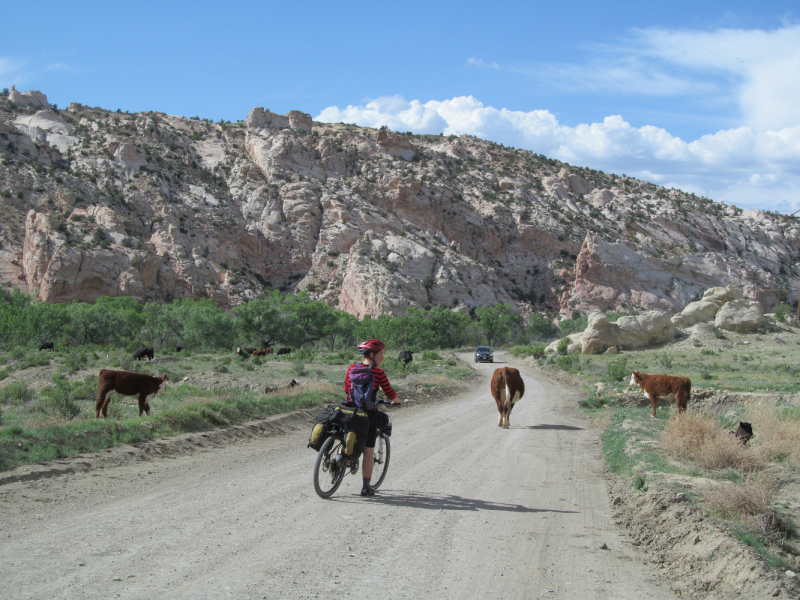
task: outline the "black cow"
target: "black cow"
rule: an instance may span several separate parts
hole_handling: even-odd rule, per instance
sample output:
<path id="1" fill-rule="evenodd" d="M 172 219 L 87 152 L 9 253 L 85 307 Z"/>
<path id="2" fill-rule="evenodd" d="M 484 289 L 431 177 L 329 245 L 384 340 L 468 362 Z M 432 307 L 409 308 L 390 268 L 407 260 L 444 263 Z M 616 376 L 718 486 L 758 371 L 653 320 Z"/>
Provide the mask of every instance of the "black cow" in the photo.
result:
<path id="1" fill-rule="evenodd" d="M 45 350 L 49 350 L 54 351 L 54 343 L 52 342 L 45 342 L 44 344 L 43 342 L 39 348 L 39 351 Z"/>
<path id="2" fill-rule="evenodd" d="M 729 432 L 732 434 L 744 445 L 747 445 L 750 440 L 753 436 L 752 424 L 747 422 L 740 422 L 738 429 L 734 432 Z"/>
<path id="3" fill-rule="evenodd" d="M 407 350 L 405 351 L 401 351 L 398 356 L 398 361 L 402 361 L 406 364 L 407 364 L 413 360 L 412 352 Z"/>
<path id="4" fill-rule="evenodd" d="M 278 356 L 286 354 L 288 354 L 291 352 L 291 348 L 289 347 L 283 347 L 279 349 L 277 353 Z"/>
<path id="5" fill-rule="evenodd" d="M 146 348 L 141 348 L 135 351 L 133 355 L 133 359 L 140 360 L 145 357 L 148 357 L 148 360 L 153 360 L 154 356 L 154 349 L 151 347 L 144 347 Z"/>

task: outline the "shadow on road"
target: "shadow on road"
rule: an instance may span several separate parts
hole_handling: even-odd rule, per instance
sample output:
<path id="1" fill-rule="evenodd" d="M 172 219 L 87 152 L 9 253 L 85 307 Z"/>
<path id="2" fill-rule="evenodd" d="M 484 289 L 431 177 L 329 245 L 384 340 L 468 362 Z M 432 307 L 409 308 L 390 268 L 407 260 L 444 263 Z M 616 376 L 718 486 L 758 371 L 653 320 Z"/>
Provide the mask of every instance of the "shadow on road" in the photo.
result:
<path id="1" fill-rule="evenodd" d="M 523 429 L 546 430 L 565 430 L 569 431 L 580 430 L 585 430 L 585 428 L 573 426 L 564 425 L 546 424 L 537 425 L 524 427 L 510 427 L 510 429 Z"/>
<path id="2" fill-rule="evenodd" d="M 478 511 L 482 510 L 530 513 L 548 512 L 553 513 L 574 513 L 578 511 L 539 509 L 516 504 L 508 504 L 469 498 L 453 495 L 428 495 L 412 492 L 404 492 L 389 490 L 379 490 L 376 495 L 365 501 L 369 502 L 395 506 L 437 510 L 472 511 Z M 347 502 L 363 501 L 335 497 L 334 501 Z"/>

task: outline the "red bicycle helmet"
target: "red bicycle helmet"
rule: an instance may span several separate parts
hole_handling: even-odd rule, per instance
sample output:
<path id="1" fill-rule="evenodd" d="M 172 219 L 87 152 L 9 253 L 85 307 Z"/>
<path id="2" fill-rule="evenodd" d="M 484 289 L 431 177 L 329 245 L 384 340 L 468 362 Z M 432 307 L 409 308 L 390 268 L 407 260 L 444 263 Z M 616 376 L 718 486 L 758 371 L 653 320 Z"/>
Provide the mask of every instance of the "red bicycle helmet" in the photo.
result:
<path id="1" fill-rule="evenodd" d="M 360 354 L 364 354 L 368 352 L 373 352 L 377 353 L 384 349 L 387 346 L 379 340 L 375 339 L 370 339 L 365 341 L 358 345 L 358 351 Z"/>

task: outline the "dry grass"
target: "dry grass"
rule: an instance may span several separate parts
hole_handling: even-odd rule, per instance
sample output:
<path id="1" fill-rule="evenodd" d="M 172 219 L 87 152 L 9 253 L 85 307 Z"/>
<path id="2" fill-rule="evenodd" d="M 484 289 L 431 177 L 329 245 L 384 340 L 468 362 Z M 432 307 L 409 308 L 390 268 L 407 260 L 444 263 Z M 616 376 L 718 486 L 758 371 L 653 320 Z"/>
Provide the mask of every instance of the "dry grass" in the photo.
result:
<path id="1" fill-rule="evenodd" d="M 702 494 L 703 500 L 707 502 L 715 512 L 726 518 L 744 518 L 762 517 L 771 510 L 771 506 L 778 489 L 777 482 L 768 475 L 759 473 L 749 473 L 741 482 L 736 484 L 727 482 L 718 484 L 708 488 Z M 752 528 L 756 524 L 750 524 Z"/>
<path id="2" fill-rule="evenodd" d="M 742 445 L 738 439 L 719 426 L 715 419 L 698 412 L 691 410 L 681 414 L 677 414 L 670 418 L 662 435 L 662 441 L 668 453 L 678 458 L 691 460 L 702 468 L 709 470 L 733 468 L 743 471 L 751 471 L 764 467 L 760 453 L 753 448 Z"/>
<path id="3" fill-rule="evenodd" d="M 748 406 L 743 420 L 751 422 L 754 428 L 754 437 L 751 442 L 761 448 L 767 457 L 774 460 L 787 460 L 795 467 L 800 468 L 800 421 L 793 418 L 786 412 L 782 413 L 774 407 L 759 403 Z"/>

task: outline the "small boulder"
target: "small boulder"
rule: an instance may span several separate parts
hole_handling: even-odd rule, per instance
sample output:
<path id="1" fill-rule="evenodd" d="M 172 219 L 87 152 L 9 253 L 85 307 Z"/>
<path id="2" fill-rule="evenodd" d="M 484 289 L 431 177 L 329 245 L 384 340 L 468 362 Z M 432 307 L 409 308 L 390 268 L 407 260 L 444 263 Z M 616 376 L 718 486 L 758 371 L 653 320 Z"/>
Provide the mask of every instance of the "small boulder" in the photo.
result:
<path id="1" fill-rule="evenodd" d="M 748 299 L 740 299 L 727 302 L 717 313 L 715 319 L 715 326 L 719 329 L 743 333 L 758 330 L 764 323 L 764 317 L 759 303 Z"/>

